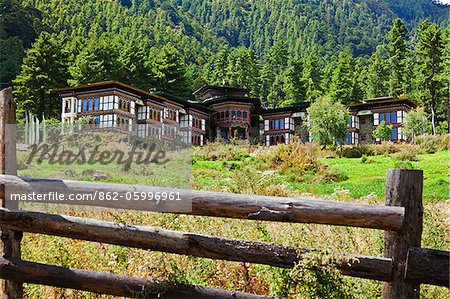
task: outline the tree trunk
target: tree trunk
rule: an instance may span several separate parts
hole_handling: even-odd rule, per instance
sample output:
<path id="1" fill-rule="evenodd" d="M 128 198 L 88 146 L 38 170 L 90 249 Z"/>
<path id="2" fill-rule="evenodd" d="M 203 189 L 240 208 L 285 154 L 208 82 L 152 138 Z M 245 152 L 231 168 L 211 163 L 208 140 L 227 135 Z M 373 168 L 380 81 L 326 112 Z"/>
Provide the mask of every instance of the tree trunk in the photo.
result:
<path id="1" fill-rule="evenodd" d="M 431 108 L 432 116 L 432 135 L 436 135 L 436 131 L 435 118 L 435 109 L 434 105 L 435 107 L 434 103 Z"/>

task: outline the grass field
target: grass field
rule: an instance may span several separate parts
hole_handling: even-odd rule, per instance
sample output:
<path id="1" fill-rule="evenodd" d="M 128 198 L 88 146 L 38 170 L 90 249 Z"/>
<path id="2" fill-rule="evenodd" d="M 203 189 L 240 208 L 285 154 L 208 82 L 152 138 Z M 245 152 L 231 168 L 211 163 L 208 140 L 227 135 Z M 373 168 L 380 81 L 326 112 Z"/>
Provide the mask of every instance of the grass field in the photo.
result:
<path id="1" fill-rule="evenodd" d="M 338 158 L 328 159 L 322 158 L 318 160 L 332 170 L 345 177 L 345 180 L 338 182 L 323 181 L 318 179 L 318 174 L 313 170 L 304 172 L 300 182 L 292 180 L 291 173 L 287 172 L 283 173 L 277 172 L 270 173 L 275 184 L 303 193 L 309 193 L 317 195 L 328 195 L 338 192 L 348 192 L 350 197 L 357 198 L 372 196 L 380 199 L 384 198 L 385 188 L 385 178 L 388 169 L 395 168 L 398 162 L 395 157 L 387 155 L 368 157 L 369 162 L 363 163 L 361 158 Z M 431 202 L 449 200 L 450 184 L 449 170 L 450 160 L 450 151 L 442 151 L 434 154 L 426 154 L 418 155 L 419 161 L 410 161 L 413 169 L 420 169 L 424 171 L 424 202 Z M 221 189 L 221 187 L 228 189 L 236 176 L 236 172 L 241 173 L 257 171 L 251 161 L 220 161 L 197 161 L 193 166 L 195 182 L 199 188 Z M 259 172 L 260 176 L 264 177 L 264 172 Z"/>
<path id="2" fill-rule="evenodd" d="M 283 270 L 273 267 L 244 263 L 230 262 L 155 252 L 36 234 L 24 234 L 23 245 L 23 258 L 32 261 L 148 278 L 203 285 L 290 298 L 376 298 L 380 296 L 381 282 L 337 276 L 329 272 L 294 270 Z M 328 199 L 373 204 L 383 204 L 386 170 L 400 164 L 396 155 L 380 155 L 361 158 L 323 158 L 330 153 L 318 151 L 314 146 L 283 146 L 253 149 L 226 145 L 211 145 L 202 149 L 196 149 L 192 158 L 193 185 L 195 189 L 283 196 L 300 196 L 304 193 Z M 345 252 L 364 255 L 383 256 L 383 231 L 309 224 L 278 223 L 129 211 L 97 211 L 87 212 L 73 211 L 70 215 L 113 221 L 135 225 L 152 225 L 168 229 L 198 233 L 230 238 L 265 241 L 303 248 L 315 248 L 337 255 Z M 450 242 L 449 163 L 449 151 L 439 151 L 433 154 L 419 154 L 406 166 L 424 170 L 424 225 L 422 246 L 435 249 L 450 250 Z M 175 171 L 169 166 L 163 167 L 132 168 L 126 171 L 117 166 L 91 165 L 65 167 L 45 161 L 39 165 L 35 164 L 19 169 L 19 175 L 82 180 L 98 180 L 131 183 L 138 181 L 149 184 L 159 184 L 165 181 L 163 173 Z M 111 298 L 106 296 L 76 291 L 32 285 L 25 285 L 28 298 Z M 449 298 L 450 291 L 445 288 L 423 285 L 421 292 L 422 298 Z M 102 178 L 94 178 L 96 173 L 102 174 Z"/>

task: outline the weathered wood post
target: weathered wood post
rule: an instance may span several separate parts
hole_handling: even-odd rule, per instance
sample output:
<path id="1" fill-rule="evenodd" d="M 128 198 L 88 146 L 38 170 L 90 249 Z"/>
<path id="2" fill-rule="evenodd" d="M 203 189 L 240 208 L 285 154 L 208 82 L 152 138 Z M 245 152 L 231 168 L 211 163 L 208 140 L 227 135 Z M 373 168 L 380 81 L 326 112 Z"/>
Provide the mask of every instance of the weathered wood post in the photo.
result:
<path id="1" fill-rule="evenodd" d="M 0 91 L 0 173 L 2 174 L 17 175 L 16 144 L 16 131 L 15 127 L 16 121 L 16 107 L 13 99 L 11 87 Z M 20 244 L 22 236 L 22 232 L 1 229 L 1 253 L 4 258 L 12 257 L 19 258 L 21 257 L 21 253 Z M 15 282 L 6 280 L 2 280 L 1 285 L 2 298 L 22 298 L 23 292 L 23 288 L 22 283 Z M 5 192 L 5 185 L 0 185 L 0 193 L 1 207 L 6 207 Z"/>
<path id="2" fill-rule="evenodd" d="M 398 231 L 387 231 L 385 234 L 385 257 L 391 258 L 393 262 L 392 277 L 392 281 L 384 284 L 382 294 L 384 299 L 400 299 L 405 298 L 412 299 L 420 297 L 420 284 L 405 281 L 405 271 L 408 249 L 411 247 L 420 247 L 423 221 L 422 191 L 423 187 L 423 172 L 419 170 L 395 169 L 391 169 L 387 171 L 386 184 L 386 205 L 391 206 L 401 206 L 405 208 L 404 222 L 402 228 Z"/>

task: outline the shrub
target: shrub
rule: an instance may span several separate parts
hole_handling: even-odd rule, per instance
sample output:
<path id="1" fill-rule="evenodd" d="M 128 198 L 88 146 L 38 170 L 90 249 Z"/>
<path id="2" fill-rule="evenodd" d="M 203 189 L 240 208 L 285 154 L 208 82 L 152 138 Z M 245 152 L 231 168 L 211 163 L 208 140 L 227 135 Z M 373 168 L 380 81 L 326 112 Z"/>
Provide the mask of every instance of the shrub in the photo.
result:
<path id="1" fill-rule="evenodd" d="M 243 161 L 250 156 L 249 150 L 248 146 L 242 146 L 227 144 L 222 144 L 219 140 L 219 142 L 208 143 L 203 147 L 198 147 L 194 148 L 193 157 L 193 161 L 214 161 L 218 160 L 229 161 Z"/>
<path id="2" fill-rule="evenodd" d="M 414 168 L 411 162 L 407 161 L 398 161 L 396 162 L 394 167 L 397 168 L 408 169 L 412 169 L 410 170 L 414 169 Z"/>
<path id="3" fill-rule="evenodd" d="M 450 134 L 445 134 L 447 135 L 439 135 L 431 136 L 433 135 L 425 136 L 417 136 L 416 139 L 416 144 L 420 146 L 426 153 L 434 153 L 438 151 L 449 150 L 450 150 Z"/>
<path id="4" fill-rule="evenodd" d="M 384 155 L 396 153 L 400 151 L 400 147 L 397 145 L 391 142 L 387 141 L 384 141 L 379 144 L 374 144 L 372 145 L 373 153 L 376 155 Z"/>
<path id="5" fill-rule="evenodd" d="M 316 143 L 309 143 L 303 144 L 299 142 L 293 142 L 287 145 L 280 144 L 269 149 L 265 148 L 255 153 L 255 161 L 263 165 L 263 168 L 268 169 L 278 169 L 285 171 L 292 169 L 311 170 L 315 169 L 317 165 L 317 159 L 322 153 L 319 147 Z"/>
<path id="6" fill-rule="evenodd" d="M 400 147 L 400 151 L 393 156 L 398 160 L 403 161 L 419 161 L 419 159 L 417 155 L 422 153 L 421 149 L 417 146 L 405 144 Z"/>
<path id="7" fill-rule="evenodd" d="M 363 155 L 361 159 L 361 163 L 366 164 L 368 164 L 375 163 L 375 159 L 374 161 L 373 159 L 368 157 L 367 155 Z"/>
<path id="8" fill-rule="evenodd" d="M 339 169 L 335 168 L 321 167 L 319 171 L 318 181 L 325 182 L 339 182 L 343 181 L 348 180 L 348 174 L 343 171 Z"/>
<path id="9" fill-rule="evenodd" d="M 374 152 L 371 146 L 369 145 L 361 145 L 355 146 L 357 145 L 353 145 L 351 146 L 345 146 L 343 147 L 341 152 L 340 153 L 340 148 L 336 149 L 336 154 L 342 153 L 341 154 L 341 156 L 347 158 L 360 158 L 364 155 L 365 155 L 369 156 L 374 154 Z"/>

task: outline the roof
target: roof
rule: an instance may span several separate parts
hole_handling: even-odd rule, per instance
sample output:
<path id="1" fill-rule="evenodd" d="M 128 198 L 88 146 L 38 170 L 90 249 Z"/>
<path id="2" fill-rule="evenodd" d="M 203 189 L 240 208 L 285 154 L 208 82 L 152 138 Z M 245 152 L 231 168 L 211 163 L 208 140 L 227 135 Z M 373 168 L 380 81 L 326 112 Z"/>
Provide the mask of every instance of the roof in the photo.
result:
<path id="1" fill-rule="evenodd" d="M 376 105 L 389 104 L 401 103 L 405 103 L 411 106 L 412 107 L 416 107 L 420 105 L 416 102 L 407 98 L 384 97 L 379 97 L 377 98 L 373 98 L 362 100 L 361 103 L 349 104 L 345 105 L 346 107 L 351 108 L 355 108 L 355 109 L 363 107 L 367 107 Z"/>
<path id="2" fill-rule="evenodd" d="M 235 92 L 242 92 L 249 93 L 250 91 L 250 89 L 239 87 L 226 86 L 226 85 L 219 86 L 209 85 L 205 84 L 192 93 L 195 95 L 200 95 L 211 89 L 216 90 L 228 91 Z"/>
<path id="3" fill-rule="evenodd" d="M 167 100 L 167 99 L 157 94 L 137 88 L 127 84 L 116 81 L 104 81 L 100 82 L 90 83 L 89 84 L 72 87 L 59 88 L 51 91 L 53 92 L 57 92 L 61 94 L 67 92 L 75 92 L 92 91 L 96 90 L 100 88 L 118 88 L 135 94 L 139 96 L 144 98 L 148 97 L 162 101 Z"/>
<path id="4" fill-rule="evenodd" d="M 279 113 L 284 112 L 298 112 L 302 111 L 310 106 L 310 103 L 308 102 L 301 102 L 294 105 L 286 107 L 270 108 L 261 108 L 260 113 L 263 114 Z"/>

